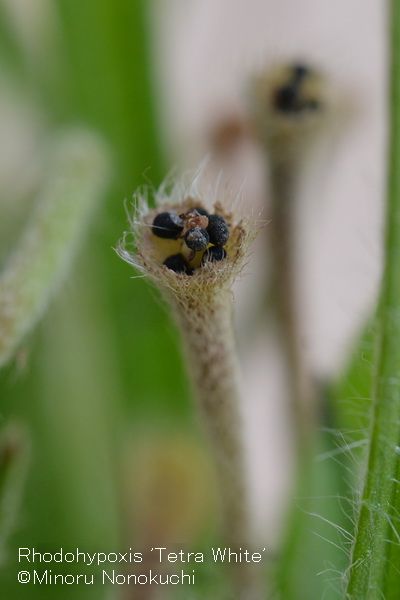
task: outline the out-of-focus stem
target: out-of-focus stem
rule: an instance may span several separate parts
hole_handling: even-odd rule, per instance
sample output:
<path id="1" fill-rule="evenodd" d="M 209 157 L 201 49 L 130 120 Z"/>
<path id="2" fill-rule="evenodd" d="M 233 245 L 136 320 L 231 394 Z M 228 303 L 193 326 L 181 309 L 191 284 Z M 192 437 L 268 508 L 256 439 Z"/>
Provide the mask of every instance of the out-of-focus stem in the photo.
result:
<path id="1" fill-rule="evenodd" d="M 84 232 L 92 207 L 103 192 L 109 169 L 103 145 L 95 138 L 87 133 L 78 131 L 65 134 L 59 138 L 51 149 L 51 153 L 46 167 L 48 171 L 44 185 L 39 195 L 36 208 L 17 246 L 7 261 L 0 276 L 0 367 L 11 358 L 24 335 L 30 331 L 42 315 L 52 294 L 65 276 L 73 254 Z"/>
<path id="2" fill-rule="evenodd" d="M 329 114 L 325 80 L 318 72 L 306 65 L 293 64 L 279 67 L 261 78 L 257 86 L 256 106 L 258 115 L 258 126 L 268 168 L 271 197 L 268 232 L 270 236 L 268 251 L 271 257 L 272 276 L 268 296 L 268 309 L 275 319 L 280 335 L 288 380 L 293 436 L 296 442 L 296 479 L 292 488 L 297 497 L 309 497 L 312 483 L 312 456 L 315 446 L 319 415 L 320 391 L 306 359 L 301 339 L 296 251 L 296 223 L 299 195 L 299 183 L 307 158 L 313 150 L 316 141 L 327 123 Z M 294 582 L 297 575 L 296 570 L 306 532 L 303 515 L 293 502 L 289 510 L 282 547 L 282 559 L 278 566 L 276 577 L 280 598 L 297 598 L 298 590 Z"/>
<path id="3" fill-rule="evenodd" d="M 265 160 L 269 163 L 271 198 L 272 202 L 268 229 L 271 241 L 268 251 L 271 255 L 272 275 L 271 290 L 268 300 L 280 330 L 287 366 L 291 397 L 293 423 L 301 455 L 309 445 L 311 432 L 315 430 L 316 414 L 316 388 L 306 363 L 301 345 L 298 311 L 299 311 L 295 263 L 295 222 L 298 198 L 298 181 L 303 168 L 305 157 L 309 154 L 328 120 L 326 79 L 316 70 L 305 64 L 296 62 L 292 64 L 278 65 L 257 79 L 254 88 L 254 113 L 258 134 L 265 152 Z"/>
<path id="4" fill-rule="evenodd" d="M 271 219 L 269 230 L 271 239 L 272 271 L 272 308 L 276 316 L 285 350 L 290 384 L 293 426 L 297 436 L 299 449 L 307 448 L 316 425 L 316 387 L 305 362 L 300 340 L 295 266 L 294 229 L 296 190 L 296 181 L 298 173 L 298 159 L 291 157 L 282 160 L 271 155 L 271 190 L 272 194 Z"/>

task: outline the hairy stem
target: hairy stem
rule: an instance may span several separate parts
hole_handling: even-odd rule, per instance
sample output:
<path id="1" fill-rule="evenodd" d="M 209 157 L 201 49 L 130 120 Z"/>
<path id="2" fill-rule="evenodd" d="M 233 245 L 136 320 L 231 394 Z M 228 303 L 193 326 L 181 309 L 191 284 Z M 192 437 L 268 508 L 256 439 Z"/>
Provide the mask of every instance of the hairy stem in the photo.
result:
<path id="1" fill-rule="evenodd" d="M 13 253 L 9 257 L 0 276 L 0 366 L 7 362 L 12 356 L 24 335 L 32 328 L 45 311 L 49 298 L 65 275 L 75 249 L 85 229 L 91 209 L 98 198 L 104 190 L 105 176 L 108 169 L 102 145 L 91 136 L 83 132 L 75 132 L 61 137 L 54 146 L 47 165 L 48 175 L 39 196 L 36 208 L 24 233 Z"/>
<path id="2" fill-rule="evenodd" d="M 186 357 L 191 373 L 201 413 L 207 429 L 216 459 L 223 497 L 223 510 L 225 538 L 227 543 L 238 544 L 246 542 L 248 537 L 246 481 L 245 481 L 241 433 L 242 429 L 239 407 L 238 376 L 239 371 L 235 351 L 232 327 L 232 303 L 231 292 L 225 290 L 209 300 L 191 308 L 190 304 L 177 312 L 186 352 Z"/>
<path id="3" fill-rule="evenodd" d="M 233 333 L 232 316 L 233 307 L 232 284 L 241 272 L 248 255 L 249 246 L 257 234 L 256 223 L 240 217 L 237 205 L 232 211 L 228 197 L 219 199 L 216 203 L 214 196 L 202 198 L 199 191 L 198 174 L 189 186 L 178 183 L 171 189 L 169 202 L 165 201 L 165 188 L 156 194 L 157 209 L 149 212 L 147 202 L 139 195 L 136 211 L 131 221 L 133 232 L 136 237 L 136 253 L 132 254 L 127 246 L 125 237 L 118 249 L 120 256 L 145 274 L 158 286 L 168 303 L 173 309 L 184 342 L 185 361 L 189 368 L 200 411 L 211 442 L 211 448 L 218 472 L 224 524 L 223 542 L 233 548 L 250 545 L 249 506 L 242 435 L 244 429 L 240 412 L 239 370 Z M 164 251 L 159 238 L 148 225 L 154 224 L 155 219 L 165 207 L 176 214 L 187 214 L 196 207 L 207 208 L 208 214 L 214 212 L 224 220 L 229 229 L 229 235 L 225 242 L 225 255 L 220 261 L 204 260 L 204 254 L 191 274 L 178 272 L 166 265 L 164 261 L 172 251 L 187 252 L 182 239 L 174 239 Z M 251 563 L 241 563 L 232 568 L 232 579 L 236 585 L 236 598 L 248 600 L 261 600 L 259 581 Z M 164 197 L 160 203 L 160 194 Z"/>
<path id="4" fill-rule="evenodd" d="M 390 133 L 386 238 L 386 262 L 379 311 L 372 415 L 370 444 L 364 485 L 347 583 L 347 598 L 371 600 L 378 598 L 394 598 L 398 592 L 398 569 L 396 585 L 390 584 L 390 571 L 397 566 L 391 563 L 398 550 L 392 546 L 399 543 L 398 522 L 400 507 L 399 482 L 400 466 L 400 381 L 399 377 L 400 351 L 400 173 L 399 165 L 400 149 L 400 0 L 392 0 L 390 18 L 392 55 L 391 60 Z"/>
<path id="5" fill-rule="evenodd" d="M 185 358 L 190 370 L 200 413 L 209 437 L 216 465 L 222 503 L 223 531 L 223 543 L 234 549 L 252 546 L 249 538 L 248 487 L 246 480 L 242 436 L 243 426 L 240 412 L 239 371 L 233 332 L 232 315 L 232 293 L 228 290 L 221 290 L 200 302 L 186 303 L 178 307 L 177 314 L 184 343 Z M 248 564 L 232 566 L 232 577 L 235 583 L 237 598 L 245 600 L 261 600 L 262 596 L 261 592 L 260 569 Z"/>

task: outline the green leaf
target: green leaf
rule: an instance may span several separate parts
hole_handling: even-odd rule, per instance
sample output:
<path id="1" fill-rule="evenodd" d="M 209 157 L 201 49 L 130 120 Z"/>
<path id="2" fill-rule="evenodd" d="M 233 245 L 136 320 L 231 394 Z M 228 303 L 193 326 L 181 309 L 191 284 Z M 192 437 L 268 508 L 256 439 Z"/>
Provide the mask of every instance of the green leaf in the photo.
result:
<path id="1" fill-rule="evenodd" d="M 400 228 L 400 6 L 400 0 L 391 0 L 391 46 L 392 50 L 390 112 L 390 133 L 386 238 L 386 263 L 378 319 L 378 333 L 376 343 L 376 368 L 374 382 L 370 445 L 366 473 L 347 584 L 347 598 L 358 600 L 373 600 L 377 598 L 397 598 L 399 586 L 399 527 L 400 501 L 399 484 L 400 462 Z"/>

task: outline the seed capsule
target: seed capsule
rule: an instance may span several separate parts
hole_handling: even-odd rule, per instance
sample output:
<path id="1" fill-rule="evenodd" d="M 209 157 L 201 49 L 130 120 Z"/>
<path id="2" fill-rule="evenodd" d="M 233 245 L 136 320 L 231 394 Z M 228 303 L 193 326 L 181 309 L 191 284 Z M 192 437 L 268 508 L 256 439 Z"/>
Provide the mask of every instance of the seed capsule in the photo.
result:
<path id="1" fill-rule="evenodd" d="M 227 254 L 224 248 L 216 246 L 211 246 L 213 247 L 208 248 L 204 254 L 202 258 L 202 263 L 203 265 L 207 263 L 208 262 L 218 262 L 226 258 Z"/>
<path id="2" fill-rule="evenodd" d="M 185 236 L 185 241 L 188 247 L 195 252 L 203 250 L 206 248 L 209 242 L 209 236 L 208 231 L 199 227 L 194 227 L 188 231 Z"/>
<path id="3" fill-rule="evenodd" d="M 227 224 L 225 220 L 222 216 L 218 215 L 209 215 L 209 223 L 207 229 L 209 235 L 210 243 L 211 243 L 217 246 L 224 246 L 229 238 L 229 229 Z"/>
<path id="4" fill-rule="evenodd" d="M 169 257 L 165 260 L 163 264 L 169 269 L 177 273 L 185 273 L 189 275 L 193 275 L 193 270 L 188 266 L 183 255 L 181 254 L 177 254 Z"/>
<path id="5" fill-rule="evenodd" d="M 181 233 L 183 229 L 183 222 L 181 218 L 175 213 L 171 212 L 163 212 L 156 215 L 153 221 L 152 228 L 153 234 L 161 238 L 170 239 L 177 239 Z"/>

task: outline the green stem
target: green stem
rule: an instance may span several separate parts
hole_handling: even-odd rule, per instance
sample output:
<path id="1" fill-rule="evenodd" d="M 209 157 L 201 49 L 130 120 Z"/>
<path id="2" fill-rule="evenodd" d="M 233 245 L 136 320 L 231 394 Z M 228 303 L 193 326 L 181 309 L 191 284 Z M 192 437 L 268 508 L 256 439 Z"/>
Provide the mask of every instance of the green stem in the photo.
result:
<path id="1" fill-rule="evenodd" d="M 367 469 L 347 583 L 347 599 L 370 600 L 380 598 L 393 598 L 398 592 L 399 575 L 397 570 L 397 583 L 394 589 L 390 574 L 393 552 L 398 552 L 391 541 L 398 545 L 399 541 L 396 531 L 400 512 L 399 477 L 400 449 L 400 272 L 400 170 L 399 166 L 400 148 L 400 0 L 391 0 L 391 42 L 392 50 L 390 112 L 390 133 L 386 246 L 386 260 L 378 322 L 377 355 L 371 429 L 371 436 Z"/>

